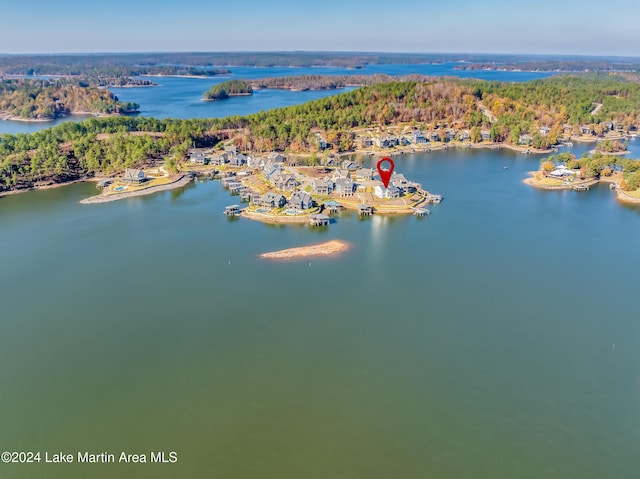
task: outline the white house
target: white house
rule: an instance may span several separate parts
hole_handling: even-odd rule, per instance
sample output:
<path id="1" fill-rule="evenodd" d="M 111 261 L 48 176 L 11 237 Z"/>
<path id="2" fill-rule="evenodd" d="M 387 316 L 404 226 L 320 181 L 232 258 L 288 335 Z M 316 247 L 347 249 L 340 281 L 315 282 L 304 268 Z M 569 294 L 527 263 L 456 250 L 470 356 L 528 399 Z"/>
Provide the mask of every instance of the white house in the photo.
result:
<path id="1" fill-rule="evenodd" d="M 380 198 L 395 198 L 400 197 L 400 190 L 394 186 L 390 186 L 386 188 L 382 185 L 377 185 L 374 190 L 374 194 Z"/>

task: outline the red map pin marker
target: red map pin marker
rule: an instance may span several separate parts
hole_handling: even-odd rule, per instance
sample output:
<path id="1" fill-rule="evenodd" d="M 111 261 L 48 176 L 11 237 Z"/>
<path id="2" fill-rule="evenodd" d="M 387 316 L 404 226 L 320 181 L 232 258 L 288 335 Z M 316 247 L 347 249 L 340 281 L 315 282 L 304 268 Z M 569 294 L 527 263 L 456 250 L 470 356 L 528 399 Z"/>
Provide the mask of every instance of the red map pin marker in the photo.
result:
<path id="1" fill-rule="evenodd" d="M 388 188 L 389 182 L 391 178 L 393 171 L 395 165 L 391 158 L 385 157 L 378 161 L 377 166 L 378 171 L 385 188 Z M 383 168 L 382 165 L 385 161 L 389 164 L 388 168 Z"/>

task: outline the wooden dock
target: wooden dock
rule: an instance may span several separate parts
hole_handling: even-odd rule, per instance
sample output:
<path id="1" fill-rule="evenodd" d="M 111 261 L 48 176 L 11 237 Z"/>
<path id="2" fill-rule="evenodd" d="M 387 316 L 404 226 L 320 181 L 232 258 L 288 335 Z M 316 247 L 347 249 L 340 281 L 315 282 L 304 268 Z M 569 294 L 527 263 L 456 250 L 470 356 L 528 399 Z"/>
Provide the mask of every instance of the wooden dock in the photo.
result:
<path id="1" fill-rule="evenodd" d="M 571 188 L 574 191 L 578 191 L 580 192 L 589 190 L 589 186 L 585 184 L 578 184 L 576 185 L 572 185 Z"/>
<path id="2" fill-rule="evenodd" d="M 324 214 L 314 214 L 309 217 L 309 225 L 313 227 L 326 226 L 330 225 L 330 217 Z"/>
<path id="3" fill-rule="evenodd" d="M 362 216 L 369 216 L 373 215 L 374 209 L 373 211 L 373 206 L 372 206 L 368 204 L 360 204 L 358 205 L 359 215 Z"/>
<path id="4" fill-rule="evenodd" d="M 225 209 L 224 214 L 228 216 L 238 216 L 241 214 L 240 207 L 239 205 L 232 205 L 225 207 Z"/>
<path id="5" fill-rule="evenodd" d="M 430 215 L 430 211 L 427 209 L 425 208 L 416 207 L 412 208 L 414 211 L 414 216 L 421 217 L 427 216 Z"/>

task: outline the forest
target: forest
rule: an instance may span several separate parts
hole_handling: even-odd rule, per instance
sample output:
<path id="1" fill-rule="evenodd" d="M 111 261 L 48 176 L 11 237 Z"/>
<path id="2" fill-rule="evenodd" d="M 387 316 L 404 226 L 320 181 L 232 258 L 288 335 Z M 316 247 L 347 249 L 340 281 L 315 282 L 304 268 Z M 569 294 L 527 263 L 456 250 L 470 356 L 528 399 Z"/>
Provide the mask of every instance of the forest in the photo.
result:
<path id="1" fill-rule="evenodd" d="M 253 91 L 251 84 L 245 81 L 239 80 L 230 80 L 212 86 L 212 87 L 203 94 L 203 98 L 206 100 L 222 100 L 234 96 L 247 95 L 251 95 Z"/>
<path id="2" fill-rule="evenodd" d="M 126 114 L 136 112 L 140 106 L 135 103 L 127 102 L 121 102 L 111 93 L 107 90 L 72 79 L 37 80 L 18 78 L 14 79 L 0 80 L 0 112 L 6 116 L 28 119 L 54 119 L 72 113 L 78 112 L 100 114 Z"/>
<path id="3" fill-rule="evenodd" d="M 286 151 L 293 153 L 317 151 L 316 132 L 322 132 L 336 152 L 351 151 L 356 148 L 354 128 L 374 127 L 382 131 L 389 126 L 401 124 L 427 130 L 470 129 L 472 141 L 480 141 L 478 131 L 488 130 L 494 142 L 516 143 L 521 133 L 530 133 L 534 140 L 534 147 L 544 147 L 557 141 L 565 128 L 576 129 L 584 122 L 596 131 L 608 122 L 616 122 L 629 130 L 638 129 L 640 105 L 640 85 L 613 78 L 559 77 L 525 83 L 507 83 L 466 80 L 443 79 L 426 82 L 389 82 L 360 88 L 300 105 L 260 112 L 252 115 L 216 119 L 166 120 L 136 117 L 93 118 L 83 123 L 68 122 L 33 134 L 0 135 L 0 189 L 24 188 L 39 181 L 57 181 L 104 172 L 116 172 L 127 166 L 141 165 L 149 158 L 168 158 L 172 167 L 184 160 L 189 146 L 214 145 L 222 139 L 232 139 L 241 150 L 249 152 Z M 544 136 L 538 132 L 542 125 L 550 129 Z M 602 105 L 594 115 L 595 104 Z M 161 136 L 138 132 L 157 132 Z"/>

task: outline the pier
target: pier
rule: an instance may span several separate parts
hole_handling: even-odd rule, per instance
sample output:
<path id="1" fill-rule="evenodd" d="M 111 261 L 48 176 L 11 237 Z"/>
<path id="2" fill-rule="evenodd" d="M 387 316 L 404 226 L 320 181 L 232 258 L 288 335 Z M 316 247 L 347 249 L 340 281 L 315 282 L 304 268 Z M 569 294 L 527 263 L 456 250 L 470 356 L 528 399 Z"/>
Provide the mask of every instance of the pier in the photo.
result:
<path id="1" fill-rule="evenodd" d="M 224 214 L 228 216 L 239 216 L 241 212 L 240 210 L 240 206 L 238 205 L 232 205 L 225 207 L 225 209 Z"/>
<path id="2" fill-rule="evenodd" d="M 441 203 L 442 199 L 442 196 L 438 194 L 434 194 L 428 193 L 426 197 L 427 201 L 434 204 L 438 204 Z"/>
<path id="3" fill-rule="evenodd" d="M 430 211 L 428 209 L 424 208 L 415 207 L 413 208 L 414 212 L 414 216 L 420 217 L 424 217 L 425 216 L 430 215 Z"/>
<path id="4" fill-rule="evenodd" d="M 324 214 L 314 214 L 310 216 L 309 221 L 309 225 L 313 227 L 326 226 L 330 225 L 330 217 Z"/>
<path id="5" fill-rule="evenodd" d="M 585 184 L 579 184 L 575 185 L 572 185 L 571 188 L 574 191 L 578 191 L 580 192 L 587 191 L 589 190 L 589 186 Z"/>
<path id="6" fill-rule="evenodd" d="M 360 204 L 358 205 L 359 215 L 362 216 L 369 216 L 373 215 L 374 209 L 373 211 L 373 206 L 372 206 L 368 204 Z"/>

